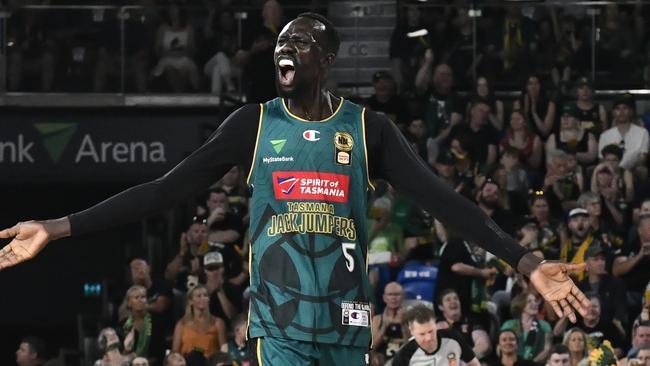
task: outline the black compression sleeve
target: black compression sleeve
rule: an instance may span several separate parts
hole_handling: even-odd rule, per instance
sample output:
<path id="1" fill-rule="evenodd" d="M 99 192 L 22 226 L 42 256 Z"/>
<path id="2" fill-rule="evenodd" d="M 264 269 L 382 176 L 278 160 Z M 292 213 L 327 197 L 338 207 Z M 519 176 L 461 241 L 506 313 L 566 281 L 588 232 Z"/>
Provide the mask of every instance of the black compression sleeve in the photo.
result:
<path id="1" fill-rule="evenodd" d="M 441 182 L 428 166 L 413 150 L 408 142 L 394 124 L 385 117 L 369 110 L 366 114 L 366 138 L 370 173 L 373 178 L 382 178 L 388 180 L 399 192 L 418 204 L 455 232 L 462 233 L 465 239 L 475 242 L 486 250 L 503 259 L 516 269 L 521 258 L 527 251 L 501 229 L 476 205 Z"/>
<path id="2" fill-rule="evenodd" d="M 169 208 L 214 183 L 224 175 L 233 165 L 242 165 L 246 168 L 250 167 L 257 134 L 260 106 L 251 104 L 238 109 L 229 116 L 203 145 L 162 177 L 126 190 L 86 210 L 69 215 L 71 234 L 76 236 L 137 220 L 162 209 Z"/>

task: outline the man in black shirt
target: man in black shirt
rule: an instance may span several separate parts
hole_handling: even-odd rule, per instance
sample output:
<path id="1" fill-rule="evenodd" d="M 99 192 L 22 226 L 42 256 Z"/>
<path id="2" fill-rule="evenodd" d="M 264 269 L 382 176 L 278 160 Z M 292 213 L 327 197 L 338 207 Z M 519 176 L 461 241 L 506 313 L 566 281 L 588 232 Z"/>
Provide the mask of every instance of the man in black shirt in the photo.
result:
<path id="1" fill-rule="evenodd" d="M 396 94 L 397 88 L 395 81 L 389 72 L 385 71 L 377 71 L 373 76 L 372 80 L 375 93 L 368 99 L 366 103 L 368 107 L 374 111 L 385 114 L 391 120 L 397 124 L 403 130 L 410 121 L 406 101 Z"/>
<path id="2" fill-rule="evenodd" d="M 639 220 L 638 229 L 639 239 L 635 242 L 628 242 L 624 245 L 620 255 L 615 258 L 612 271 L 614 275 L 624 280 L 627 286 L 628 293 L 636 293 L 639 300 L 650 278 L 650 215 L 642 215 Z M 633 303 L 637 308 L 641 306 L 637 300 L 637 303 Z"/>
<path id="3" fill-rule="evenodd" d="M 425 364 L 458 366 L 461 361 L 470 366 L 479 366 L 480 364 L 473 352 L 471 347 L 460 334 L 453 330 L 437 330 L 435 322 L 435 313 L 425 305 L 418 305 L 407 312 L 406 316 L 408 323 L 409 330 L 412 336 L 411 340 L 400 349 L 393 358 L 392 366 L 404 366 Z"/>
<path id="4" fill-rule="evenodd" d="M 542 261 L 520 246 L 474 205 L 443 185 L 428 167 L 412 150 L 400 132 L 390 120 L 373 112 L 368 112 L 330 93 L 325 87 L 330 67 L 335 61 L 340 42 L 337 31 L 329 20 L 317 14 L 304 13 L 287 25 L 280 34 L 275 49 L 276 85 L 282 97 L 271 102 L 280 109 L 276 120 L 294 124 L 292 128 L 303 125 L 314 128 L 335 117 L 340 120 L 334 107 L 345 105 L 361 123 L 353 132 L 364 137 L 354 141 L 342 135 L 328 141 L 339 164 L 347 166 L 353 146 L 362 145 L 367 171 L 361 173 L 369 178 L 386 178 L 407 197 L 418 202 L 441 221 L 504 260 L 531 278 L 531 282 L 553 307 L 557 315 L 564 314 L 575 320 L 574 308 L 584 313 L 589 303 L 568 276 L 568 272 L 579 270 L 584 266 Z M 206 143 L 163 177 L 125 191 L 87 210 L 54 220 L 23 222 L 0 232 L 0 238 L 14 238 L 0 253 L 0 270 L 32 258 L 52 240 L 74 235 L 79 235 L 132 221 L 180 202 L 210 185 L 236 165 L 243 165 L 250 172 L 253 165 L 263 164 L 267 157 L 255 155 L 263 113 L 264 105 L 246 105 L 228 117 Z M 295 340 L 290 344 L 281 338 L 267 337 L 266 347 L 291 347 L 292 351 L 316 346 L 341 352 L 347 351 L 343 346 Z M 297 279 L 288 271 L 275 271 L 278 281 L 288 288 Z M 347 248 L 344 244 L 337 253 L 344 267 L 351 265 Z M 314 133 L 308 130 L 301 137 L 309 143 L 319 141 Z M 273 353 L 283 357 L 306 357 L 296 352 Z M 362 277 L 349 285 L 368 286 L 367 277 Z M 363 358 L 360 349 L 348 354 L 353 359 Z M 275 304 L 276 308 L 270 317 L 285 309 L 284 304 Z M 251 267 L 258 269 L 259 257 L 252 256 Z M 365 336 L 370 334 L 367 326 L 355 333 Z M 342 311 L 340 305 L 329 303 L 335 311 Z M 293 319 L 277 319 L 287 326 Z M 260 287 L 251 289 L 251 293 L 268 290 Z M 347 227 L 356 235 L 357 225 Z M 252 238 L 267 238 L 253 232 Z M 270 150 L 269 141 L 260 141 Z M 362 245 L 354 254 L 366 250 Z M 319 166 L 320 161 L 311 161 L 314 166 Z M 357 176 L 355 184 L 364 183 Z M 358 221 L 362 228 L 366 225 L 365 221 Z M 256 323 L 260 330 L 266 324 Z M 256 202 L 254 196 L 252 206 L 264 202 Z M 363 152 L 356 146 L 357 155 Z M 363 261 L 356 268 L 365 267 Z M 359 236 L 368 234 L 360 231 Z M 308 254 L 321 252 L 313 250 Z"/>

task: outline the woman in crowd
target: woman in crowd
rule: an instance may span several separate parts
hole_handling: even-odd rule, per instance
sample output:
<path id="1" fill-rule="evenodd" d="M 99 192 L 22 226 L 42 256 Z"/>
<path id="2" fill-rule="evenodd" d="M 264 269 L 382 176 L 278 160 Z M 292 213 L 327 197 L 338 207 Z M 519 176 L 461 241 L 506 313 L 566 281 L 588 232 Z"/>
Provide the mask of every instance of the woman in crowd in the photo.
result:
<path id="1" fill-rule="evenodd" d="M 570 329 L 564 334 L 563 343 L 570 351 L 570 358 L 571 366 L 578 366 L 581 361 L 585 359 L 588 355 L 587 340 L 587 336 L 585 332 L 579 328 L 575 327 Z"/>
<path id="2" fill-rule="evenodd" d="M 538 225 L 539 229 L 537 246 L 543 251 L 545 259 L 559 259 L 561 238 L 560 234 L 562 230 L 561 223 L 555 218 L 551 214 L 549 203 L 547 198 L 543 191 L 533 191 L 529 200 L 530 216 Z"/>
<path id="3" fill-rule="evenodd" d="M 476 80 L 474 92 L 469 100 L 474 101 L 481 101 L 486 103 L 490 108 L 488 115 L 488 118 L 493 128 L 497 131 L 502 131 L 504 127 L 504 103 L 495 96 L 494 92 L 490 87 L 488 80 L 485 76 L 479 76 Z M 471 104 L 471 102 L 467 104 L 466 115 L 469 115 Z"/>
<path id="4" fill-rule="evenodd" d="M 94 363 L 94 366 L 130 366 L 130 357 L 123 355 L 120 351 L 120 339 L 116 332 L 113 328 L 105 328 L 101 330 L 97 339 L 97 343 L 98 349 L 102 357 Z"/>
<path id="5" fill-rule="evenodd" d="M 227 342 L 225 324 L 223 320 L 217 317 L 212 316 L 209 311 L 209 297 L 208 290 L 203 285 L 199 285 L 188 291 L 187 296 L 186 311 L 184 317 L 177 322 L 174 332 L 173 337 L 172 351 L 181 353 L 186 356 L 194 352 L 202 354 L 207 359 L 220 349 L 222 345 Z"/>
<path id="6" fill-rule="evenodd" d="M 522 110 L 527 119 L 531 121 L 531 126 L 534 133 L 545 139 L 553 131 L 556 109 L 556 105 L 547 95 L 541 84 L 540 78 L 535 75 L 529 76 L 523 89 L 520 99 L 515 100 L 513 104 L 513 108 Z"/>
<path id="7" fill-rule="evenodd" d="M 542 160 L 542 143 L 540 138 L 530 129 L 523 111 L 518 109 L 511 111 L 509 127 L 506 130 L 506 136 L 501 140 L 500 145 L 502 151 L 509 147 L 519 150 L 519 158 L 523 168 L 528 171 L 534 171 L 540 168 Z"/>
<path id="8" fill-rule="evenodd" d="M 517 355 L 518 347 L 518 338 L 516 332 L 510 329 L 508 329 L 499 331 L 498 342 L 496 349 L 496 356 L 486 362 L 490 366 L 533 366 L 536 364 L 529 360 L 523 359 Z"/>
<path id="9" fill-rule="evenodd" d="M 163 335 L 160 330 L 155 328 L 151 315 L 147 310 L 147 292 L 145 287 L 138 285 L 134 285 L 129 288 L 126 293 L 125 300 L 128 316 L 123 324 L 124 338 L 124 353 L 133 353 L 133 356 L 154 359 L 152 351 L 159 348 L 156 346 L 161 343 Z"/>
<path id="10" fill-rule="evenodd" d="M 503 323 L 501 330 L 512 330 L 517 336 L 518 349 L 517 353 L 519 357 L 539 363 L 544 362 L 548 356 L 552 343 L 552 330 L 549 323 L 539 318 L 539 313 L 543 300 L 537 294 L 524 292 L 518 295 L 512 300 L 511 307 L 511 312 L 514 318 Z"/>
<path id="11" fill-rule="evenodd" d="M 577 107 L 568 105 L 563 108 L 560 120 L 560 128 L 558 132 L 550 135 L 546 143 L 546 153 L 555 150 L 562 150 L 570 154 L 575 153 L 578 163 L 582 166 L 586 166 L 595 163 L 597 156 L 598 143 L 593 134 L 581 127 Z"/>
<path id="12" fill-rule="evenodd" d="M 579 114 L 578 118 L 581 123 L 581 127 L 587 131 L 592 133 L 596 138 L 600 135 L 600 133 L 608 128 L 607 113 L 603 105 L 602 105 L 593 101 L 593 91 L 591 83 L 589 79 L 585 77 L 582 77 L 577 80 L 576 95 L 577 99 L 574 104 Z"/>

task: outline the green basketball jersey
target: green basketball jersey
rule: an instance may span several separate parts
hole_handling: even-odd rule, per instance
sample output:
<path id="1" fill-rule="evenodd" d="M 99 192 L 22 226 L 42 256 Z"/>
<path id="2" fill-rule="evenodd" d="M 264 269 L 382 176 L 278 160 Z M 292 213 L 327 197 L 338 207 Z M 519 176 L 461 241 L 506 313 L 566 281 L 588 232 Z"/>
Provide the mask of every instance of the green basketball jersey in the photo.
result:
<path id="1" fill-rule="evenodd" d="M 251 337 L 269 336 L 311 342 L 330 343 L 367 347 L 371 339 L 370 324 L 371 318 L 366 260 L 368 231 L 366 219 L 368 190 L 371 186 L 368 177 L 366 148 L 364 138 L 364 110 L 357 105 L 342 99 L 335 113 L 328 119 L 317 122 L 305 121 L 290 113 L 282 99 L 277 98 L 262 105 L 254 158 L 247 182 L 252 188 L 252 206 L 250 212 L 251 266 L 251 293 L 249 315 L 249 333 Z"/>

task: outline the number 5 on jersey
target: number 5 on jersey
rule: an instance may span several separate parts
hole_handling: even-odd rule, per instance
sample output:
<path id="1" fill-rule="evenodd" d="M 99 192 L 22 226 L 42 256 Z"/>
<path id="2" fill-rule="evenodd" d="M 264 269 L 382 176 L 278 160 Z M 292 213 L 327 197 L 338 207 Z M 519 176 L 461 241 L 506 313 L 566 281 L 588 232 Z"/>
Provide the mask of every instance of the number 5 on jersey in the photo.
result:
<path id="1" fill-rule="evenodd" d="M 342 244 L 342 248 L 343 254 L 345 258 L 346 264 L 346 266 L 349 272 L 353 272 L 355 264 L 353 254 L 355 249 L 356 243 L 343 242 Z"/>

